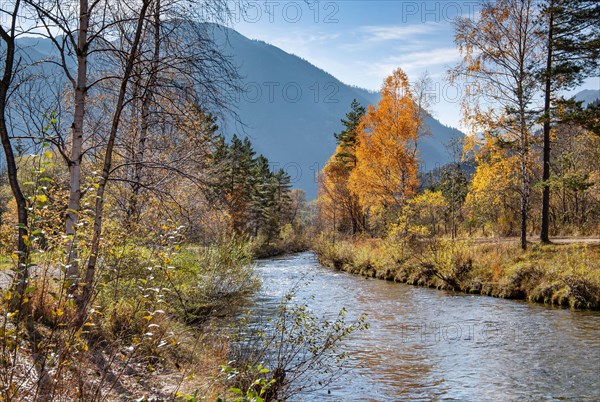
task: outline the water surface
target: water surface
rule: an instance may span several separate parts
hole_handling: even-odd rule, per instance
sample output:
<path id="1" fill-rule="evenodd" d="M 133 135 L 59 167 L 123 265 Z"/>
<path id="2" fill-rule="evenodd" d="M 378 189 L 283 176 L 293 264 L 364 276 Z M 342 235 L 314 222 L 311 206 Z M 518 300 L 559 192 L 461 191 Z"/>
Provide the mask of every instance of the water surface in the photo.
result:
<path id="1" fill-rule="evenodd" d="M 312 253 L 303 253 L 287 257 L 258 261 L 257 271 L 263 282 L 263 288 L 255 297 L 254 314 L 264 316 L 273 315 L 282 296 L 300 280 L 303 284 L 297 294 L 298 301 L 306 301 L 312 311 L 322 316 L 333 317 L 345 306 L 351 319 L 367 313 L 370 329 L 352 336 L 347 345 L 356 368 L 334 385 L 323 391 L 298 396 L 297 400 L 364 401 L 431 400 L 466 401 L 531 401 L 556 400 L 600 401 L 600 313 L 550 308 L 546 306 L 481 296 L 465 295 L 359 277 L 320 266 Z"/>

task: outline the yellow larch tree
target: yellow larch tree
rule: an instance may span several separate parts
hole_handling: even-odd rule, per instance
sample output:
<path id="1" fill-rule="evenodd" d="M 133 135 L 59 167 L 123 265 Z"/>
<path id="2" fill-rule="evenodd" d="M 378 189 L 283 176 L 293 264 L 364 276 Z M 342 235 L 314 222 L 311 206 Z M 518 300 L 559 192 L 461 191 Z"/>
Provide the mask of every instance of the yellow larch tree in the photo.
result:
<path id="1" fill-rule="evenodd" d="M 477 165 L 465 203 L 468 211 L 470 224 L 483 229 L 483 233 L 486 234 L 486 227 L 490 227 L 492 232 L 498 235 L 507 236 L 515 235 L 519 228 L 520 172 L 519 168 L 520 161 L 518 153 L 512 152 L 499 144 L 499 138 L 489 134 L 485 134 L 480 138 L 468 137 L 465 143 L 465 152 L 473 154 Z"/>
<path id="2" fill-rule="evenodd" d="M 361 123 L 355 151 L 356 157 L 356 166 L 350 174 L 349 187 L 358 197 L 363 209 L 385 210 L 391 207 L 402 207 L 415 192 L 418 183 L 417 176 L 417 160 L 416 156 L 418 135 L 422 122 L 421 114 L 412 96 L 407 75 L 400 69 L 396 69 L 384 82 L 381 92 L 381 100 L 376 107 L 370 106 Z"/>

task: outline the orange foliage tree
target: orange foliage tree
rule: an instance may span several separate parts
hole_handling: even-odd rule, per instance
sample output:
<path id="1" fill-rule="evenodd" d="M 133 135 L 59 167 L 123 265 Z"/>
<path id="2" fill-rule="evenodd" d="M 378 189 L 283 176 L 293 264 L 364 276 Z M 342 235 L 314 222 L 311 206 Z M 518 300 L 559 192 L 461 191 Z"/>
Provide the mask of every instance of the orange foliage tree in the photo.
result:
<path id="1" fill-rule="evenodd" d="M 370 106 L 360 125 L 355 152 L 356 158 L 356 166 L 350 174 L 349 187 L 358 197 L 364 210 L 399 208 L 415 193 L 418 182 L 417 177 L 417 141 L 419 130 L 422 124 L 422 118 L 411 92 L 407 75 L 400 69 L 396 69 L 391 76 L 387 77 L 381 91 L 382 98 L 376 107 Z"/>
<path id="2" fill-rule="evenodd" d="M 337 231 L 355 234 L 363 229 L 363 218 L 362 209 L 358 201 L 358 197 L 348 189 L 348 182 L 351 170 L 339 157 L 340 146 L 338 146 L 336 154 L 331 157 L 325 166 L 319 178 L 319 189 L 318 204 L 321 223 L 335 229 Z"/>

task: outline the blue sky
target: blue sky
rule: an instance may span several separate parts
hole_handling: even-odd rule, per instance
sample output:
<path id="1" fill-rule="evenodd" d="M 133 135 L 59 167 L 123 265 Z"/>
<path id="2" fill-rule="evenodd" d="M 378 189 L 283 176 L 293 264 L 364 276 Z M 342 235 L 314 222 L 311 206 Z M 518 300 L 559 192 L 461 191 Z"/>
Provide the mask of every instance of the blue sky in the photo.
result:
<path id="1" fill-rule="evenodd" d="M 446 70 L 459 60 L 459 53 L 455 46 L 452 22 L 457 16 L 477 16 L 479 1 L 467 0 L 415 1 L 411 0 L 346 0 L 336 1 L 320 0 L 262 0 L 246 2 L 246 9 L 234 8 L 233 27 L 247 37 L 262 40 L 303 58 L 333 75 L 344 83 L 378 91 L 383 81 L 395 68 L 400 67 L 406 72 L 411 80 L 415 80 L 427 70 L 432 80 L 431 92 L 434 101 L 431 107 L 433 115 L 444 124 L 460 128 L 460 109 L 459 102 L 461 89 L 450 85 L 446 79 Z M 586 80 L 584 88 L 600 89 L 600 79 L 596 77 Z"/>
<path id="2" fill-rule="evenodd" d="M 274 0 L 249 2 L 244 10 L 235 8 L 233 27 L 247 37 L 262 40 L 303 58 L 330 73 L 345 83 L 373 90 L 379 90 L 384 78 L 399 66 L 415 81 L 427 69 L 433 81 L 432 91 L 437 101 L 432 106 L 434 116 L 447 125 L 459 127 L 460 113 L 458 102 L 451 100 L 456 97 L 456 88 L 449 87 L 445 79 L 445 71 L 458 60 L 458 52 L 454 45 L 451 21 L 458 15 L 476 15 L 478 2 L 474 1 L 415 1 L 399 0 L 381 1 L 356 0 L 334 1 Z"/>

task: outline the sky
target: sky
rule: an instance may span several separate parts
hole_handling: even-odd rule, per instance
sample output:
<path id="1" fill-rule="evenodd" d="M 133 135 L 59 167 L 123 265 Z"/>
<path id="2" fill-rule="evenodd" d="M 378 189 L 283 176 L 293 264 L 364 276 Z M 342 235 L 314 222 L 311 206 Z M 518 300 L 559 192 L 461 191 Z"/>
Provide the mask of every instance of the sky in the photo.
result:
<path id="1" fill-rule="evenodd" d="M 448 83 L 445 72 L 459 61 L 459 53 L 454 43 L 454 33 L 452 22 L 457 16 L 476 17 L 479 10 L 478 1 L 468 0 L 413 1 L 409 0 L 340 0 L 336 1 L 320 0 L 265 0 L 259 1 L 247 1 L 245 7 L 233 6 L 233 28 L 247 37 L 264 41 L 305 59 L 347 84 L 378 91 L 383 81 L 395 68 L 400 67 L 408 74 L 410 80 L 416 80 L 427 70 L 432 81 L 429 93 L 432 100 L 431 110 L 433 115 L 444 124 L 464 129 L 460 124 L 460 106 L 461 88 Z M 585 88 L 600 89 L 600 78 L 586 80 Z"/>
<path id="2" fill-rule="evenodd" d="M 460 108 L 457 100 L 460 89 L 450 85 L 446 79 L 446 70 L 459 60 L 459 54 L 454 44 L 452 22 L 457 16 L 475 16 L 478 10 L 477 1 L 340 0 L 336 1 L 273 0 L 269 1 L 249 1 L 245 8 L 234 8 L 233 28 L 249 38 L 262 40 L 303 58 L 347 84 L 378 91 L 384 80 L 395 68 L 400 67 L 406 72 L 411 80 L 417 80 L 426 70 L 433 81 L 430 90 L 433 115 L 444 124 L 459 128 Z"/>

